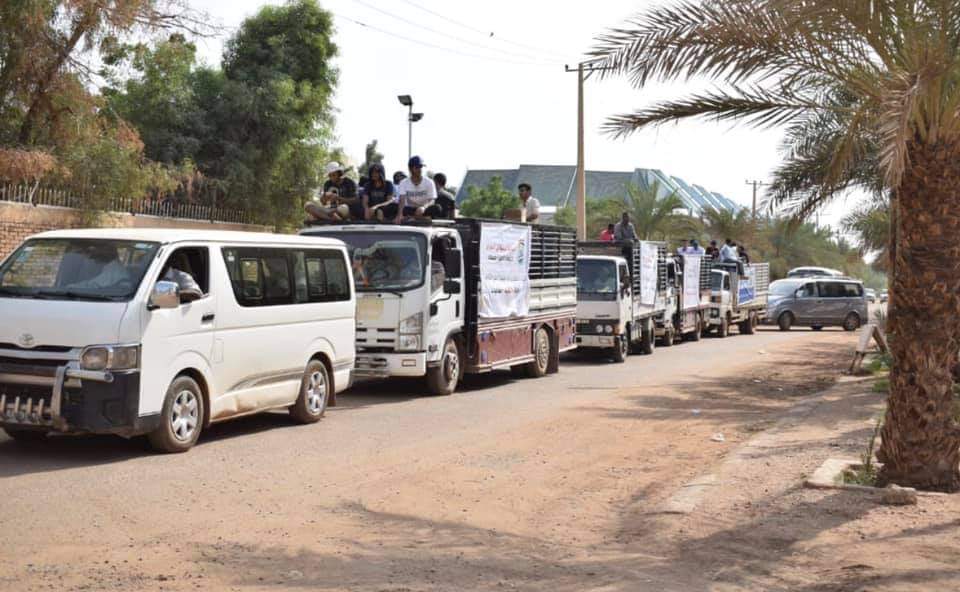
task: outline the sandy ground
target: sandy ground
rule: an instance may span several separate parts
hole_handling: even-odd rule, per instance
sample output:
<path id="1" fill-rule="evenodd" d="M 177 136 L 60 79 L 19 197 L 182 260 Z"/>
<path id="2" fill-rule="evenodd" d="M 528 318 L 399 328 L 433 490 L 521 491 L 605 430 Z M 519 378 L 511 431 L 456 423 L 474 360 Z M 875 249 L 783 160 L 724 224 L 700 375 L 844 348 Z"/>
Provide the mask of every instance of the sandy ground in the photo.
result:
<path id="1" fill-rule="evenodd" d="M 543 379 L 514 381 L 504 372 L 474 378 L 461 393 L 445 398 L 420 397 L 418 383 L 371 384 L 354 390 L 319 425 L 294 427 L 283 415 L 261 416 L 215 426 L 188 455 L 150 456 L 141 442 L 106 438 L 60 438 L 29 449 L 0 437 L 0 590 L 348 590 L 390 592 L 432 590 L 851 590 L 957 588 L 958 502 L 952 498 L 923 498 L 919 506 L 899 510 L 878 505 L 868 494 L 804 491 L 798 485 L 826 456 L 854 456 L 865 442 L 880 401 L 863 385 L 844 385 L 817 399 L 849 361 L 855 337 L 842 331 L 763 333 L 683 344 L 616 365 L 590 358 L 567 359 L 560 374 Z M 690 483 L 709 473 L 717 479 L 689 515 L 662 514 L 661 509 Z"/>

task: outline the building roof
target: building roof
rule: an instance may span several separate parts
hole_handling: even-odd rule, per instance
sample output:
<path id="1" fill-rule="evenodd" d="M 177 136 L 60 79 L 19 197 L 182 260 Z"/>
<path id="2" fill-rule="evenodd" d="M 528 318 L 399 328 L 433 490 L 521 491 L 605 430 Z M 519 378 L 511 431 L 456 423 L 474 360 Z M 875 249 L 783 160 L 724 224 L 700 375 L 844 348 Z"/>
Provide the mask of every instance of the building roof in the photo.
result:
<path id="1" fill-rule="evenodd" d="M 709 191 L 701 186 L 689 183 L 677 177 L 672 177 L 657 169 L 636 168 L 632 171 L 586 171 L 585 185 L 588 199 L 599 199 L 625 197 L 627 185 L 635 185 L 645 189 L 657 184 L 660 198 L 675 192 L 691 215 L 699 215 L 706 209 L 726 209 L 735 213 L 743 207 L 718 193 Z M 543 206 L 556 206 L 573 205 L 576 194 L 576 167 L 564 165 L 521 165 L 516 169 L 469 169 L 458 189 L 456 200 L 459 205 L 466 199 L 471 186 L 484 187 L 495 177 L 500 177 L 505 188 L 513 192 L 519 183 L 530 183 L 533 193 Z"/>

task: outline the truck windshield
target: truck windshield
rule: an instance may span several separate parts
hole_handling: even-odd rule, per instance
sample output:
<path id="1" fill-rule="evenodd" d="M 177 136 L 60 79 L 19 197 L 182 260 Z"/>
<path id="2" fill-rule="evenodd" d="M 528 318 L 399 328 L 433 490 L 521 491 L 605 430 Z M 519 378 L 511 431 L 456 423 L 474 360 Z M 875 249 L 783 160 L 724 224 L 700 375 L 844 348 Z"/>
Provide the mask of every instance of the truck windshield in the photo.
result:
<path id="1" fill-rule="evenodd" d="M 0 266 L 0 297 L 11 297 L 105 301 L 126 301 L 132 299 L 159 247 L 158 243 L 99 239 L 34 239 L 26 242 Z"/>
<path id="2" fill-rule="evenodd" d="M 322 236 L 342 240 L 346 245 L 351 259 L 356 289 L 362 292 L 389 291 L 404 291 L 420 287 L 424 281 L 424 271 L 426 263 L 426 239 L 421 233 L 348 231 L 346 232 L 311 233 L 310 236 Z"/>
<path id="3" fill-rule="evenodd" d="M 602 260 L 580 259 L 577 264 L 578 298 L 582 300 L 616 300 L 618 290 L 616 262 L 608 260 Z"/>

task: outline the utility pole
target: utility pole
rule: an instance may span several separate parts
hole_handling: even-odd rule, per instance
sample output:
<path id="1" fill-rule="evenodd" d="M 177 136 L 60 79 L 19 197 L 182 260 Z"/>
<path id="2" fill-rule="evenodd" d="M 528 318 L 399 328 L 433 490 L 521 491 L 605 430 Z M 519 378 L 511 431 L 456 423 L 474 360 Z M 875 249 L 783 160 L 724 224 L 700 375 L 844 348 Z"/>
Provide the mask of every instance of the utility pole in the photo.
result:
<path id="1" fill-rule="evenodd" d="M 593 72 L 609 70 L 613 68 L 594 67 L 584 62 L 580 62 L 575 69 L 565 65 L 565 72 L 578 72 L 578 116 L 577 127 L 578 133 L 577 166 L 576 176 L 577 180 L 577 200 L 576 204 L 577 232 L 578 240 L 587 240 L 586 225 L 585 165 L 584 126 L 584 81 Z"/>
<path id="2" fill-rule="evenodd" d="M 752 215 L 754 219 L 756 219 L 757 213 L 757 196 L 758 188 L 767 184 L 763 182 L 758 180 L 747 180 L 746 183 L 748 185 L 752 185 L 753 190 L 752 199 Z"/>

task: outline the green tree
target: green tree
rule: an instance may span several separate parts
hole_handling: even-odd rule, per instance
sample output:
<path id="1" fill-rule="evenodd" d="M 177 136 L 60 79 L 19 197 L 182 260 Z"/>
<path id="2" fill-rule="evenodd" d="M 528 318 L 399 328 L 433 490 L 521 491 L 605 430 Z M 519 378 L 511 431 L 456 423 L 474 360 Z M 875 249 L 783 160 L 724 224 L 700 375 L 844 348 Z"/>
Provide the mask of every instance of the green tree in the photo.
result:
<path id="1" fill-rule="evenodd" d="M 558 207 L 553 217 L 553 224 L 561 226 L 576 227 L 576 209 L 570 206 L 563 206 Z"/>
<path id="2" fill-rule="evenodd" d="M 889 261 L 890 227 L 890 213 L 889 204 L 884 199 L 865 205 L 847 215 L 842 221 L 842 225 L 845 230 L 857 236 L 861 253 L 865 255 L 872 253 L 876 254 L 874 266 L 881 270 L 887 270 Z"/>
<path id="3" fill-rule="evenodd" d="M 659 184 L 655 182 L 649 186 L 642 188 L 632 184 L 626 186 L 626 196 L 622 203 L 624 211 L 628 212 L 640 239 L 645 240 L 662 240 L 682 231 L 687 224 L 687 220 L 677 212 L 685 206 L 676 192 L 662 195 Z M 604 226 L 611 221 L 611 217 L 600 223 Z M 618 221 L 620 216 L 616 215 L 612 221 Z"/>
<path id="4" fill-rule="evenodd" d="M 503 186 L 502 179 L 498 176 L 494 176 L 485 187 L 469 186 L 467 197 L 460 205 L 460 214 L 467 217 L 498 219 L 502 218 L 504 211 L 513 208 L 518 208 L 520 204 L 517 196 Z"/>
<path id="5" fill-rule="evenodd" d="M 792 145 L 786 164 L 806 159 L 818 173 L 806 179 L 807 191 L 797 195 L 796 213 L 809 213 L 848 187 L 873 186 L 875 178 L 862 179 L 855 173 L 861 156 L 872 152 L 868 143 L 875 141 L 883 187 L 893 198 L 892 284 L 888 326 L 897 337 L 891 343 L 893 365 L 889 400 L 878 457 L 884 463 L 879 480 L 928 489 L 960 491 L 960 428 L 952 416 L 953 384 L 951 369 L 957 363 L 960 332 L 960 292 L 952 288 L 960 279 L 954 262 L 960 257 L 960 183 L 956 164 L 960 158 L 960 20 L 959 0 L 875 0 L 871 2 L 838 2 L 831 0 L 707 0 L 703 2 L 653 7 L 631 23 L 602 37 L 594 55 L 600 65 L 629 76 L 639 86 L 654 78 L 670 80 L 702 75 L 720 83 L 714 90 L 668 100 L 610 120 L 608 130 L 619 136 L 643 127 L 699 116 L 721 121 L 744 121 L 757 125 L 823 126 L 829 135 L 813 146 Z"/>

